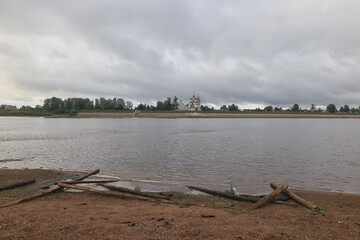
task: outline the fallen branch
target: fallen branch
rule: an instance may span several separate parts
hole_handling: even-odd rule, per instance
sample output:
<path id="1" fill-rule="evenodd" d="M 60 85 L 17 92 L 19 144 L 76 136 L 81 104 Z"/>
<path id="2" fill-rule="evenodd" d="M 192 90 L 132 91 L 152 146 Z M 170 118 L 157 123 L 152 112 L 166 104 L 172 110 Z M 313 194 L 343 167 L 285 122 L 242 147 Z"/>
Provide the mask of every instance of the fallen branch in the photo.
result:
<path id="1" fill-rule="evenodd" d="M 101 184 L 101 183 L 97 185 L 99 185 L 103 187 L 110 188 L 108 189 L 116 190 L 122 192 L 124 192 L 136 195 L 142 196 L 159 199 L 165 199 L 169 200 L 170 198 L 171 197 L 165 196 L 161 196 L 163 195 L 157 194 L 149 193 L 137 191 L 131 189 L 120 187 L 110 185 L 106 184 Z"/>
<path id="2" fill-rule="evenodd" d="M 24 159 L 6 159 L 4 160 L 0 160 L 0 162 L 9 162 L 20 161 L 24 161 Z"/>
<path id="3" fill-rule="evenodd" d="M 259 201 L 248 208 L 244 209 L 243 211 L 253 210 L 259 208 L 265 204 L 269 202 L 278 195 L 289 187 L 287 186 L 289 185 L 285 184 L 280 187 L 278 187 L 272 192 L 268 195 L 259 200 Z"/>
<path id="4" fill-rule="evenodd" d="M 84 175 L 80 177 L 75 179 L 74 181 L 81 181 L 86 178 L 90 176 L 94 175 L 100 172 L 100 171 L 101 170 L 97 169 Z"/>
<path id="5" fill-rule="evenodd" d="M 115 197 L 123 199 L 128 198 L 142 200 L 146 201 L 155 202 L 160 201 L 168 203 L 172 203 L 174 202 L 163 200 L 158 199 L 158 200 L 151 199 L 147 197 L 132 195 L 124 193 L 120 193 L 105 191 L 89 188 L 80 186 L 67 184 L 63 183 L 58 183 L 58 186 L 65 188 L 69 188 L 86 191 L 99 194 L 101 195 Z"/>
<path id="6" fill-rule="evenodd" d="M 216 191 L 203 188 L 199 187 L 191 186 L 187 186 L 187 188 L 203 192 L 213 195 L 231 199 L 239 201 L 244 201 L 256 203 L 257 202 L 262 198 L 260 197 L 245 195 L 235 195 L 219 191 Z"/>
<path id="7" fill-rule="evenodd" d="M 55 186 L 56 185 L 59 183 L 74 184 L 90 183 L 106 183 L 117 182 L 120 180 L 85 180 L 83 181 L 70 181 L 54 182 Z"/>
<path id="8" fill-rule="evenodd" d="M 38 198 L 48 194 L 57 192 L 62 190 L 63 188 L 64 187 L 56 186 L 55 188 L 42 192 L 31 195 L 24 198 L 19 199 L 15 201 L 2 205 L 0 208 L 2 208 L 18 204 L 32 200 L 36 198 Z M 94 171 L 86 174 L 74 180 L 78 181 L 82 180 L 92 175 L 99 173 L 99 169 L 98 169 Z"/>
<path id="9" fill-rule="evenodd" d="M 274 198 L 271 203 L 275 204 L 284 205 L 296 207 L 299 206 L 295 203 L 289 202 L 278 200 L 274 200 L 277 198 Z"/>
<path id="10" fill-rule="evenodd" d="M 0 187 L 0 191 L 12 189 L 18 187 L 24 186 L 30 184 L 35 183 L 35 180 L 28 180 L 30 181 L 26 181 L 13 184 L 3 187 Z"/>
<path id="11" fill-rule="evenodd" d="M 291 198 L 295 201 L 302 205 L 311 210 L 312 209 L 320 209 L 319 207 L 308 201 L 302 198 L 288 190 L 285 190 L 283 193 Z M 274 189 L 275 189 L 279 186 L 278 185 L 274 183 L 270 183 L 270 186 Z"/>

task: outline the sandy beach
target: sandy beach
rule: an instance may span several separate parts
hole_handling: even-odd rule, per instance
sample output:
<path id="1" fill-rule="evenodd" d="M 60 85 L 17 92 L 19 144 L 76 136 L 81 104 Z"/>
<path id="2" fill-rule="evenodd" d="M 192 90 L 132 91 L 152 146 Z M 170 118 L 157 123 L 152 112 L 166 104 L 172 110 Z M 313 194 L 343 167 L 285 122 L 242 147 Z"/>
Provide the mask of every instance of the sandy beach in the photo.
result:
<path id="1" fill-rule="evenodd" d="M 188 195 L 176 192 L 171 199 L 178 204 L 162 203 L 122 199 L 81 192 L 74 193 L 64 192 L 53 194 L 24 203 L 0 209 L 0 239 L 360 239 L 360 195 L 351 194 L 293 190 L 293 192 L 327 210 L 324 214 L 319 212 L 313 213 L 299 205 L 286 205 L 270 204 L 259 209 L 246 212 L 240 212 L 243 208 L 250 207 L 251 203 L 235 201 L 207 195 Z M 47 170 L 22 170 L 0 169 L 0 187 L 21 181 L 36 179 L 36 183 L 10 190 L 0 191 L 0 205 L 10 202 L 33 193 L 43 191 L 54 182 L 76 177 L 82 174 L 77 173 Z"/>

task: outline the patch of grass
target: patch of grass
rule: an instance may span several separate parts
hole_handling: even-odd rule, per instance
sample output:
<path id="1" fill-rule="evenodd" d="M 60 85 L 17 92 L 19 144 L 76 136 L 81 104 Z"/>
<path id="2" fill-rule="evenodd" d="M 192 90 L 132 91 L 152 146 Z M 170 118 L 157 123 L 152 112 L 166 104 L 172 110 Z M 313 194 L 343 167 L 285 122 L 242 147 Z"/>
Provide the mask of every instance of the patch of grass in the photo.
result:
<path id="1" fill-rule="evenodd" d="M 314 208 L 309 211 L 311 212 L 315 212 L 326 213 L 328 211 L 325 207 L 325 209 L 318 209 Z"/>
<path id="2" fill-rule="evenodd" d="M 183 206 L 190 206 L 190 204 L 182 202 L 176 202 L 176 205 Z"/>
<path id="3" fill-rule="evenodd" d="M 210 203 L 210 207 L 215 209 L 219 209 L 224 208 L 228 206 L 228 203 L 224 202 L 213 202 L 215 203 Z"/>
<path id="4" fill-rule="evenodd" d="M 139 186 L 136 186 L 135 189 L 135 191 L 141 192 L 141 190 Z"/>
<path id="5" fill-rule="evenodd" d="M 226 209 L 226 211 L 230 213 L 235 215 L 236 214 L 239 212 L 235 209 Z"/>
<path id="6" fill-rule="evenodd" d="M 0 200 L 14 200 L 17 198 L 10 196 L 0 196 Z"/>

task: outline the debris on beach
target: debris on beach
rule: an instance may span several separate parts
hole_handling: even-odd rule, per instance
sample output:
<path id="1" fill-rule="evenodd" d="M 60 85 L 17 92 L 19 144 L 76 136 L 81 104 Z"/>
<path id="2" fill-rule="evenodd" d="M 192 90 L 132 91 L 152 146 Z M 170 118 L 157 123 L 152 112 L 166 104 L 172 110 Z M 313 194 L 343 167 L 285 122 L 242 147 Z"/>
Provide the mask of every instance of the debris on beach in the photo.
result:
<path id="1" fill-rule="evenodd" d="M 120 187 L 115 186 L 106 184 L 99 183 L 98 185 L 109 189 L 132 194 L 146 197 L 158 199 L 165 199 L 169 200 L 170 198 L 170 196 L 163 195 L 151 193 L 148 193 L 139 191 L 126 188 Z"/>
<path id="2" fill-rule="evenodd" d="M 259 201 L 262 198 L 257 196 L 243 195 L 237 195 L 229 193 L 218 191 L 208 189 L 200 187 L 192 186 L 187 186 L 187 188 L 194 190 L 200 191 L 206 193 L 213 195 L 222 197 L 234 200 L 241 201 L 251 202 L 255 203 Z"/>
<path id="3" fill-rule="evenodd" d="M 32 200 L 36 198 L 38 198 L 48 194 L 57 192 L 63 190 L 63 187 L 57 186 L 55 188 L 42 192 L 34 194 L 31 195 L 6 204 L 0 206 L 0 208 L 2 208 L 15 205 L 18 204 Z M 92 175 L 99 173 L 101 171 L 98 169 L 94 171 L 93 171 L 82 176 L 74 180 L 79 181 L 80 181 Z"/>
<path id="4" fill-rule="evenodd" d="M 24 159 L 3 159 L 5 160 L 0 160 L 0 162 L 5 162 L 3 163 L 9 162 L 22 161 L 24 161 Z"/>
<path id="5" fill-rule="evenodd" d="M 261 207 L 270 202 L 275 204 L 294 205 L 290 203 L 286 203 L 287 200 L 291 199 L 303 206 L 311 210 L 315 209 L 319 210 L 320 208 L 314 204 L 302 198 L 288 190 L 287 191 L 288 185 L 286 184 L 280 186 L 274 183 L 270 183 L 270 186 L 275 190 L 268 195 L 264 196 L 257 196 L 245 195 L 241 194 L 241 195 L 232 194 L 224 192 L 212 190 L 200 187 L 190 186 L 186 186 L 190 189 L 199 191 L 213 195 L 222 197 L 234 200 L 251 202 L 256 203 L 248 208 L 244 209 L 243 211 L 253 210 Z"/>
<path id="6" fill-rule="evenodd" d="M 96 174 L 101 170 L 97 169 L 82 176 L 74 180 L 70 181 L 59 182 L 55 182 L 56 187 L 39 193 L 34 194 L 0 206 L 2 208 L 18 204 L 25 202 L 53 193 L 59 192 L 65 189 L 75 189 L 95 193 L 105 196 L 117 197 L 124 199 L 136 199 L 140 200 L 157 202 L 170 203 L 175 203 L 175 202 L 168 200 L 171 196 L 166 194 L 162 195 L 158 194 L 145 193 L 138 191 L 133 190 L 114 186 L 105 184 L 104 183 L 116 182 L 119 180 L 88 180 L 82 181 L 86 178 Z M 116 192 L 99 190 L 91 188 L 75 185 L 78 184 L 83 184 L 86 183 L 96 183 L 101 186 L 122 192 L 121 194 Z M 18 182 L 15 187 L 19 185 Z M 24 182 L 19 184 L 25 184 Z M 36 180 L 31 180 L 34 182 Z"/>
<path id="7" fill-rule="evenodd" d="M 171 201 L 172 193 L 155 193 L 143 192 L 136 190 L 110 185 L 109 183 L 117 182 L 120 180 L 83 180 L 100 172 L 101 170 L 97 169 L 73 180 L 62 181 L 60 182 L 54 182 L 55 186 L 45 191 L 31 195 L 3 205 L 0 208 L 6 207 L 22 203 L 53 193 L 61 192 L 65 189 L 73 189 L 95 193 L 100 195 L 125 199 L 134 199 L 159 203 L 163 203 L 180 204 L 175 201 Z M 221 197 L 238 201 L 244 201 L 253 203 L 250 207 L 243 209 L 242 212 L 260 208 L 269 203 L 288 205 L 294 205 L 294 203 L 287 203 L 286 201 L 290 199 L 311 210 L 319 210 L 320 208 L 314 204 L 302 198 L 288 190 L 288 185 L 286 184 L 280 186 L 274 183 L 270 183 L 270 185 L 273 190 L 270 194 L 266 195 L 256 196 L 241 194 L 237 194 L 229 192 L 224 192 L 193 186 L 186 186 L 190 189 Z M 11 189 L 17 187 L 24 186 L 35 182 L 35 180 L 31 180 L 29 181 L 21 182 L 0 188 L 0 190 Z M 115 191 L 110 191 L 100 190 L 88 187 L 80 186 L 77 184 L 88 184 L 93 182 L 99 186 Z"/>
<path id="8" fill-rule="evenodd" d="M 265 196 L 257 202 L 248 208 L 247 208 L 242 211 L 254 210 L 261 207 L 262 206 L 269 202 L 274 198 L 284 191 L 288 188 L 288 184 L 285 184 L 281 186 L 276 188 L 274 191 L 269 194 L 270 195 Z"/>
<path id="9" fill-rule="evenodd" d="M 317 209 L 319 210 L 320 208 L 314 204 L 304 199 L 293 193 L 288 190 L 285 190 L 283 193 L 288 196 L 295 201 L 307 208 L 311 210 L 313 209 Z M 279 187 L 278 185 L 274 183 L 270 183 L 270 186 L 274 189 L 278 188 Z"/>
<path id="10" fill-rule="evenodd" d="M 24 186 L 30 184 L 35 183 L 35 180 L 33 179 L 31 180 L 20 182 L 6 186 L 2 187 L 0 187 L 0 191 L 13 189 L 15 188 Z"/>

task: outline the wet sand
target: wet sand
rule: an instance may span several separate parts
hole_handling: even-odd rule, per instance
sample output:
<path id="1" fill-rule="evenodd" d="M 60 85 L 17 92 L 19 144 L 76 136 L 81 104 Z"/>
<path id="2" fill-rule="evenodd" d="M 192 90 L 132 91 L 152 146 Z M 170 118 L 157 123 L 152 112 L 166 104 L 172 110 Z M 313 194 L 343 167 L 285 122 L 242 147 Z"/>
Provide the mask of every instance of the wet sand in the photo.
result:
<path id="1" fill-rule="evenodd" d="M 95 194 L 62 192 L 17 205 L 0 209 L 0 239 L 360 239 L 360 195 L 311 191 L 298 191 L 292 190 L 304 198 L 315 203 L 323 209 L 327 209 L 326 213 L 313 213 L 300 206 L 288 206 L 271 204 L 257 210 L 242 213 L 241 210 L 251 205 L 251 203 L 232 201 L 217 197 L 201 195 L 189 195 L 177 193 L 171 198 L 179 204 L 154 203 L 136 200 L 127 200 L 101 196 Z M 49 186 L 54 182 L 82 175 L 78 173 L 44 170 L 22 170 L 0 169 L 0 187 L 17 182 L 36 178 L 35 184 L 0 192 L 0 205 L 42 190 L 40 188 Z"/>

